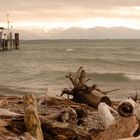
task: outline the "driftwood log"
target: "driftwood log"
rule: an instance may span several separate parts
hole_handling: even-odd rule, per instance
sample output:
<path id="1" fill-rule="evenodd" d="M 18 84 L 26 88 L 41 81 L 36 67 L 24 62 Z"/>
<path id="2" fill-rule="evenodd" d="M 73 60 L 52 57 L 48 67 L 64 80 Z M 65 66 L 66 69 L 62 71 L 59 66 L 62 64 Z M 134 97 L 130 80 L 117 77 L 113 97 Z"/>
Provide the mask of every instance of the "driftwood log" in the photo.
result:
<path id="1" fill-rule="evenodd" d="M 130 116 L 132 117 L 122 117 L 120 120 L 116 121 L 117 122 L 113 124 L 107 129 L 103 132 L 96 138 L 94 139 L 97 140 L 112 140 L 119 139 L 123 138 L 132 137 L 135 132 L 136 131 L 138 127 L 137 122 L 135 116 Z"/>
<path id="2" fill-rule="evenodd" d="M 91 140 L 91 136 L 89 134 L 86 130 L 82 129 L 76 125 L 71 124 L 66 122 L 65 123 L 56 121 L 57 120 L 53 120 L 42 118 L 40 118 L 41 122 L 41 124 L 44 136 L 44 139 L 51 140 L 78 140 L 78 139 L 81 140 Z"/>
<path id="3" fill-rule="evenodd" d="M 101 102 L 98 107 L 98 112 L 102 121 L 105 128 L 105 129 L 110 128 L 108 127 L 116 122 L 115 118 L 112 114 L 111 112 L 116 113 L 118 116 L 118 113 L 112 108 L 105 103 Z"/>
<path id="4" fill-rule="evenodd" d="M 24 119 L 27 131 L 35 138 L 38 140 L 44 140 L 42 131 L 41 126 L 41 125 L 38 114 L 37 107 L 37 102 L 34 96 L 32 95 L 26 95 L 23 97 L 24 105 L 24 112 L 25 110 Z"/>
<path id="5" fill-rule="evenodd" d="M 70 88 L 72 89 L 69 89 L 65 88 L 62 92 L 61 96 L 65 95 L 63 94 L 72 95 L 73 97 L 73 99 L 72 100 L 79 103 L 84 103 L 89 105 L 90 106 L 97 108 L 100 102 L 104 102 L 110 106 L 111 105 L 111 101 L 109 97 L 104 94 L 107 92 L 104 92 L 97 88 L 97 85 L 93 84 L 95 85 L 89 86 L 87 85 L 87 81 L 90 79 L 86 79 L 86 73 L 84 69 L 82 68 L 84 67 L 80 67 L 74 75 L 70 73 L 70 74 L 65 77 L 68 78 L 71 82 L 73 87 Z"/>
<path id="6" fill-rule="evenodd" d="M 118 106 L 118 112 L 121 116 L 128 117 L 132 116 L 133 115 L 136 104 L 137 103 L 133 100 L 131 99 L 127 99 L 121 102 L 120 103 Z"/>

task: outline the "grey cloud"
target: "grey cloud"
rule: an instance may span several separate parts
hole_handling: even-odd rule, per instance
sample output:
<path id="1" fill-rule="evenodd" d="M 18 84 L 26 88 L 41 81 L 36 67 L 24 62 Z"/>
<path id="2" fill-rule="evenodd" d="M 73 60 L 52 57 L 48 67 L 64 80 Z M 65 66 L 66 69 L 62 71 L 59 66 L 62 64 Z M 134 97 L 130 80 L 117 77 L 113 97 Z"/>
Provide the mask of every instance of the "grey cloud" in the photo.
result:
<path id="1" fill-rule="evenodd" d="M 78 7 L 87 8 L 108 8 L 116 6 L 140 6 L 140 0 L 23 0 L 10 0 L 10 3 L 9 0 L 0 0 L 1 6 L 2 4 L 1 9 L 12 9 L 19 10 L 24 9 L 28 10 L 33 9 L 47 8 L 49 9 L 66 8 Z"/>
<path id="2" fill-rule="evenodd" d="M 6 16 L 4 15 L 8 13 L 12 16 L 10 16 L 11 19 L 12 17 L 14 22 L 24 20 L 44 20 L 51 21 L 76 20 L 89 18 L 98 16 L 99 17 L 108 17 L 112 18 L 114 17 L 119 18 L 117 17 L 126 18 L 139 18 L 140 14 L 136 15 L 127 15 L 127 16 L 116 13 L 114 13 L 110 10 L 115 9 L 116 9 L 116 7 L 140 6 L 140 0 L 0 0 L 1 5 L 0 7 L 1 15 Z"/>

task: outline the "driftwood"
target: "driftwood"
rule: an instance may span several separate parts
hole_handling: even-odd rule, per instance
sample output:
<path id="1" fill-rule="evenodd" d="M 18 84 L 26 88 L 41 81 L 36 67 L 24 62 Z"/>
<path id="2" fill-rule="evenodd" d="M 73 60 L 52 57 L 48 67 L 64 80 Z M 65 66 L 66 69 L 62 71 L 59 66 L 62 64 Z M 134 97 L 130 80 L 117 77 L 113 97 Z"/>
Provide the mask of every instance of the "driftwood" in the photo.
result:
<path id="1" fill-rule="evenodd" d="M 135 108 L 136 102 L 133 100 L 131 99 L 127 99 L 121 102 L 120 103 L 118 106 L 118 112 L 121 116 L 128 117 L 132 116 Z"/>
<path id="2" fill-rule="evenodd" d="M 120 120 L 116 121 L 116 123 L 112 125 L 98 136 L 98 137 L 94 139 L 96 140 L 111 140 L 123 138 L 132 137 L 135 132 L 136 131 L 138 127 L 136 119 L 134 116 L 130 116 L 132 117 L 122 117 Z"/>
<path id="3" fill-rule="evenodd" d="M 120 139 L 116 139 L 119 140 L 140 140 L 140 136 L 136 137 L 128 138 Z"/>
<path id="4" fill-rule="evenodd" d="M 105 129 L 110 128 L 108 127 L 116 122 L 115 118 L 111 113 L 111 111 L 117 114 L 118 114 L 116 111 L 105 103 L 101 102 L 98 107 L 98 112 L 102 121 L 105 128 Z"/>
<path id="5" fill-rule="evenodd" d="M 23 116 L 23 115 L 13 112 L 12 112 L 7 109 L 0 108 L 0 118 L 19 118 Z"/>
<path id="6" fill-rule="evenodd" d="M 136 117 L 139 127 L 139 129 L 138 129 L 140 133 L 140 104 L 138 103 L 136 103 L 134 110 L 134 114 Z"/>
<path id="7" fill-rule="evenodd" d="M 1 100 L 0 101 L 0 107 L 2 107 L 8 105 L 8 103 L 7 99 L 3 99 Z"/>
<path id="8" fill-rule="evenodd" d="M 62 92 L 61 96 L 65 95 L 63 94 L 72 95 L 73 97 L 73 99 L 72 100 L 76 102 L 88 104 L 90 106 L 97 108 L 100 102 L 104 102 L 110 106 L 111 104 L 111 100 L 107 96 L 103 94 L 105 92 L 102 92 L 99 88 L 98 90 L 97 85 L 88 86 L 86 82 L 89 80 L 87 79 L 86 78 L 86 73 L 84 69 L 82 68 L 84 67 L 80 67 L 77 71 L 75 75 L 70 74 L 65 77 L 67 78 L 71 81 L 73 88 L 69 89 L 65 88 Z"/>
<path id="9" fill-rule="evenodd" d="M 50 140 L 54 139 L 52 140 L 68 140 L 70 139 L 75 140 L 73 139 L 78 140 L 76 139 L 85 140 L 91 140 L 91 137 L 88 132 L 75 125 L 73 125 L 69 123 L 57 122 L 59 121 L 47 119 L 41 118 L 41 124 L 44 136 L 44 139 Z"/>
<path id="10" fill-rule="evenodd" d="M 37 108 L 37 103 L 35 97 L 32 95 L 26 95 L 23 97 L 24 103 L 24 108 L 25 112 L 24 116 L 25 114 L 24 118 L 27 131 L 34 137 L 38 140 L 44 140 L 43 135 L 41 128 L 40 120 L 39 120 Z"/>
<path id="11" fill-rule="evenodd" d="M 44 140 L 80 140 L 78 139 L 85 140 L 92 140 L 90 139 L 99 140 L 109 140 L 125 138 L 131 138 L 130 140 L 136 140 L 140 137 L 132 138 L 139 135 L 140 134 L 135 132 L 138 127 L 137 121 L 139 120 L 139 113 L 140 111 L 139 104 L 136 104 L 133 113 L 135 115 L 128 117 L 120 117 L 116 119 L 115 113 L 117 115 L 116 109 L 119 103 L 119 101 L 113 102 L 112 106 L 115 110 L 114 110 L 104 102 L 99 103 L 98 107 L 98 111 L 91 107 L 85 104 L 77 103 L 63 97 L 49 97 L 45 96 L 44 102 L 38 103 L 38 110 L 36 105 L 36 101 L 31 95 L 27 97 L 32 100 L 28 100 L 25 95 L 24 100 L 21 98 L 11 98 L 13 97 L 6 98 L 8 101 L 8 105 L 3 108 L 9 108 L 3 110 L 10 111 L 10 116 L 9 114 L 0 118 L 0 140 L 35 140 L 40 140 L 40 138 L 34 138 L 31 133 L 32 128 L 41 129 Z M 33 116 L 31 116 L 31 110 L 33 110 Z M 29 116 L 30 119 L 32 120 L 27 122 Z M 31 128 L 29 133 L 28 125 Z M 31 127 L 30 123 L 35 124 Z M 36 114 L 40 115 L 36 118 Z M 11 112 L 14 113 L 14 115 L 11 115 Z M 40 99 L 36 99 L 39 101 L 40 102 Z M 35 117 L 37 121 L 33 118 Z M 102 126 L 104 125 L 106 129 Z M 3 115 L 2 111 L 0 111 Z M 34 131 L 34 133 L 38 131 Z M 34 114 L 35 111 L 35 116 Z"/>

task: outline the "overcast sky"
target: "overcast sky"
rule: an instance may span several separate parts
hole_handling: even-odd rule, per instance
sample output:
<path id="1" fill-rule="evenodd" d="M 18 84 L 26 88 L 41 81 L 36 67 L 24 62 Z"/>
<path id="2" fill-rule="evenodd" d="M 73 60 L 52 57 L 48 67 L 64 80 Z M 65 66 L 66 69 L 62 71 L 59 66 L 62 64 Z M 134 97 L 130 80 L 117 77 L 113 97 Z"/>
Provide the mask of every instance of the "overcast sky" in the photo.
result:
<path id="1" fill-rule="evenodd" d="M 44 28 L 48 29 L 62 27 L 60 28 L 77 27 L 88 28 L 98 26 L 108 27 L 121 26 L 137 29 L 140 29 L 140 0 L 0 0 L 0 23 L 2 27 L 6 21 L 6 14 L 10 14 L 9 18 L 11 23 L 15 28 L 24 27 L 29 27 Z"/>

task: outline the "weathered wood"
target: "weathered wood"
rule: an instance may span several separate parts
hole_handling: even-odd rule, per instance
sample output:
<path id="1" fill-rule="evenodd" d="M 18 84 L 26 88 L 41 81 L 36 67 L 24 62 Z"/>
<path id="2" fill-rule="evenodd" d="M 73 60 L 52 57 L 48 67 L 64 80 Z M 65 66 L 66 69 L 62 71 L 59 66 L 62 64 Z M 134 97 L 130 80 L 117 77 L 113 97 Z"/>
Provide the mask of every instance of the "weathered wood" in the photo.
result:
<path id="1" fill-rule="evenodd" d="M 15 33 L 15 48 L 18 49 L 19 49 L 19 33 Z"/>
<path id="2" fill-rule="evenodd" d="M 96 90 L 92 90 L 90 94 L 85 94 L 85 98 L 87 102 L 89 105 L 94 107 L 97 108 L 100 102 L 104 102 L 108 105 L 111 106 L 111 101 L 108 96 L 105 95 L 100 92 L 99 92 Z"/>
<path id="3" fill-rule="evenodd" d="M 122 117 L 120 120 L 116 121 L 116 123 L 112 125 L 98 136 L 95 140 L 111 140 L 123 138 L 132 137 L 132 136 L 137 129 L 138 127 L 137 122 L 135 116 L 130 116 L 132 117 Z"/>
<path id="4" fill-rule="evenodd" d="M 102 121 L 105 128 L 105 129 L 110 128 L 108 127 L 116 122 L 115 117 L 113 117 L 113 114 L 112 116 L 111 111 L 115 112 L 116 114 L 118 113 L 114 110 L 109 108 L 112 108 L 105 103 L 101 102 L 98 107 L 98 112 Z"/>
<path id="5" fill-rule="evenodd" d="M 84 69 L 82 68 L 84 67 L 80 67 L 77 71 L 74 77 L 72 74 L 67 75 L 66 78 L 68 78 L 71 82 L 73 86 L 73 88 L 69 89 L 65 88 L 62 92 L 61 96 L 65 95 L 63 94 L 72 95 L 73 97 L 73 101 L 81 103 L 89 104 L 87 105 L 97 108 L 100 102 L 104 102 L 109 105 L 111 105 L 111 101 L 109 97 L 103 94 L 97 87 L 97 85 L 93 84 L 92 86 L 88 86 L 86 82 L 89 80 L 86 80 L 86 73 Z"/>
<path id="6" fill-rule="evenodd" d="M 53 140 L 70 140 L 68 139 L 75 140 L 91 140 L 91 137 L 87 131 L 82 129 L 81 128 L 76 126 L 77 125 L 73 125 L 69 123 L 64 122 L 66 123 L 59 122 L 55 120 L 46 119 L 42 118 L 43 119 L 39 118 L 41 119 L 41 124 L 44 136 L 44 139 Z"/>
<path id="7" fill-rule="evenodd" d="M 8 105 L 8 101 L 6 99 L 2 99 L 1 101 L 0 99 L 0 107 L 2 107 Z"/>
<path id="8" fill-rule="evenodd" d="M 138 103 L 136 103 L 134 110 L 134 114 L 136 117 L 139 127 L 139 133 L 140 131 L 140 104 Z"/>
<path id="9" fill-rule="evenodd" d="M 41 128 L 41 126 L 38 114 L 37 107 L 37 102 L 34 96 L 32 95 L 26 95 L 23 97 L 24 103 L 24 108 L 25 112 L 24 116 L 25 114 L 24 118 L 27 131 L 34 137 L 38 140 L 44 140 L 43 135 Z"/>
<path id="10" fill-rule="evenodd" d="M 140 136 L 136 137 L 128 138 L 120 139 L 116 139 L 119 140 L 140 140 Z"/>
<path id="11" fill-rule="evenodd" d="M 121 116 L 128 117 L 132 116 L 133 114 L 133 113 L 136 103 L 134 100 L 130 99 L 127 99 L 121 102 L 120 103 L 118 106 L 118 112 Z"/>
<path id="12" fill-rule="evenodd" d="M 23 116 L 23 115 L 13 112 L 12 112 L 7 109 L 0 108 L 0 118 L 19 118 Z"/>

